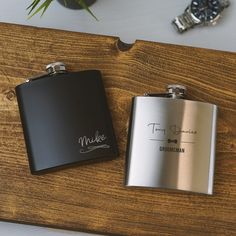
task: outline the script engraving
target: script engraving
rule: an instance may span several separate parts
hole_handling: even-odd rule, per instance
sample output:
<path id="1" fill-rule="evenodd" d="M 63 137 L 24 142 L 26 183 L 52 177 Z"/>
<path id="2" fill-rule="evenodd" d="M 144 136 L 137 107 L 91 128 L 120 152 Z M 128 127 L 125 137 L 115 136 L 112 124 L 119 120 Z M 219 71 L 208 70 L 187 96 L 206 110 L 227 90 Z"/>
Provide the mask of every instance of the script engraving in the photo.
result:
<path id="1" fill-rule="evenodd" d="M 81 146 L 80 153 L 88 153 L 93 151 L 97 149 L 107 149 L 111 146 L 103 142 L 107 140 L 107 138 L 104 134 L 100 134 L 98 130 L 95 133 L 95 135 L 91 137 L 85 136 L 83 136 L 79 137 L 78 142 Z"/>

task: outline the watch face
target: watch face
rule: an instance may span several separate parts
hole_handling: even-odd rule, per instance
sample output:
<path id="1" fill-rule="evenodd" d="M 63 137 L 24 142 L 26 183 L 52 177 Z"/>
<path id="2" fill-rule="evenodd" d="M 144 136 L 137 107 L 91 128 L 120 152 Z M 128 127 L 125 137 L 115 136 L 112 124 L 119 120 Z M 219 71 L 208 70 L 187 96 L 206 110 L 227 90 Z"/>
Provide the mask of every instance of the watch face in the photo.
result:
<path id="1" fill-rule="evenodd" d="M 219 14 L 221 11 L 220 1 L 218 0 L 193 0 L 191 4 L 191 11 L 193 15 L 197 18 L 202 21 L 211 21 L 215 19 Z"/>

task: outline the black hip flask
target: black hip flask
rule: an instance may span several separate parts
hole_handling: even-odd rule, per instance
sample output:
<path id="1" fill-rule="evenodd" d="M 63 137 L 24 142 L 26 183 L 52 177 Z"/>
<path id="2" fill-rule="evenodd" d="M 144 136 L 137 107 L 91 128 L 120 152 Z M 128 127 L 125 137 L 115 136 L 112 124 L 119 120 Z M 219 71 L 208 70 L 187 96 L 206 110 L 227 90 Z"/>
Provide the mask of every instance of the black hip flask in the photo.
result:
<path id="1" fill-rule="evenodd" d="M 67 72 L 63 63 L 58 62 L 47 65 L 47 73 L 39 77 L 27 80 L 26 83 L 16 86 L 16 92 L 19 108 L 24 134 L 31 173 L 35 174 L 43 172 L 73 164 L 94 160 L 98 160 L 111 159 L 118 156 L 118 150 L 111 117 L 108 106 L 105 92 L 100 71 L 94 70 L 75 72 Z"/>

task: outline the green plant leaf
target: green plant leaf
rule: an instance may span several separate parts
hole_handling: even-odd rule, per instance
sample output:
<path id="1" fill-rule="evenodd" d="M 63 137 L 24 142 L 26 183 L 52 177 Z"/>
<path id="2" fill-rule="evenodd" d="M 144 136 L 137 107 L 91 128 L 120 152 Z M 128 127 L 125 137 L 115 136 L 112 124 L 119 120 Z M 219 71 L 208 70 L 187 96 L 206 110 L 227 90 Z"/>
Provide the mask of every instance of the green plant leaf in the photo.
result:
<path id="1" fill-rule="evenodd" d="M 35 15 L 41 11 L 42 11 L 41 18 L 45 12 L 48 8 L 52 2 L 54 0 L 44 0 L 44 1 L 36 10 L 36 8 L 41 2 L 41 0 L 33 0 L 33 1 L 27 8 L 28 11 L 29 9 L 28 15 L 29 15 L 28 19 L 32 18 Z M 97 18 L 89 8 L 85 2 L 84 0 L 73 0 L 75 1 L 83 8 L 94 18 L 98 21 L 98 19 Z M 67 4 L 67 0 L 64 0 L 65 7 Z M 34 12 L 32 11 L 35 10 Z"/>
<path id="2" fill-rule="evenodd" d="M 46 1 L 46 3 L 42 13 L 41 16 L 41 18 L 49 6 L 51 4 L 52 0 L 50 1 Z"/>
<path id="3" fill-rule="evenodd" d="M 32 7 L 35 3 L 36 2 L 39 0 L 35 0 L 25 9 L 27 10 Z"/>
<path id="4" fill-rule="evenodd" d="M 42 15 L 41 13 L 41 18 L 45 12 L 53 0 L 46 0 L 42 3 L 44 4 L 41 4 L 37 10 L 31 15 L 30 15 L 28 19 L 32 18 L 33 16 L 42 10 L 43 10 Z M 39 2 L 37 2 L 36 6 L 37 6 Z M 35 6 L 34 7 L 35 9 Z"/>
<path id="5" fill-rule="evenodd" d="M 33 11 L 40 1 L 41 0 L 34 0 L 34 1 L 27 9 L 27 11 L 30 7 L 31 8 L 28 14 L 29 15 L 30 15 L 32 11 Z"/>
<path id="6" fill-rule="evenodd" d="M 87 11 L 91 14 L 89 15 L 92 15 L 98 22 L 98 19 L 97 18 L 89 8 L 85 2 L 84 0 L 75 0 L 77 3 Z"/>

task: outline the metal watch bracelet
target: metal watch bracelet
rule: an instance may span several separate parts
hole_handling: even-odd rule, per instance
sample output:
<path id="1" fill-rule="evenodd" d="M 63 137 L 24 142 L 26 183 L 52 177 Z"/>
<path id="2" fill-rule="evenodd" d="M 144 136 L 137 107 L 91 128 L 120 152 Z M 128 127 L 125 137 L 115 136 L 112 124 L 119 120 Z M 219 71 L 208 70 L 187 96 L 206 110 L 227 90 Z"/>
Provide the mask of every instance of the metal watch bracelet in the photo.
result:
<path id="1" fill-rule="evenodd" d="M 194 21 L 192 17 L 190 12 L 189 11 L 189 6 L 182 15 L 176 17 L 172 22 L 172 23 L 177 29 L 179 33 L 182 33 L 193 27 L 198 23 Z"/>

